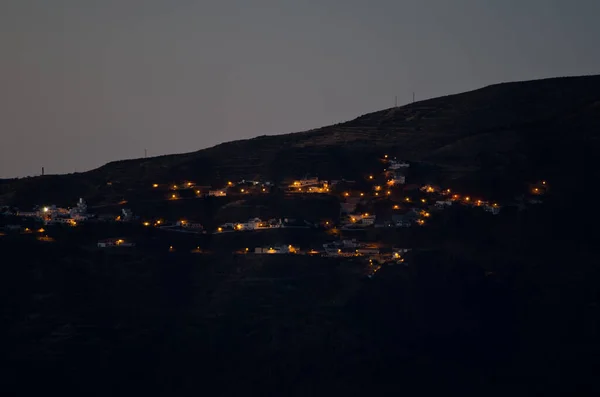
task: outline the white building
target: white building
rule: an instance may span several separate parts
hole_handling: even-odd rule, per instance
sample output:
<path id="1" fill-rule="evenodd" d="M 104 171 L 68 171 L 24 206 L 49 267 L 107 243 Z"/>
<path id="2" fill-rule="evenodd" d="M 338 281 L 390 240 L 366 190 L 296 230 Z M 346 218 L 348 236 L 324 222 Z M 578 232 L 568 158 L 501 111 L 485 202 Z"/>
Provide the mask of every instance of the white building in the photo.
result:
<path id="1" fill-rule="evenodd" d="M 436 207 L 441 209 L 444 208 L 451 206 L 453 202 L 452 200 L 438 200 L 440 201 L 436 201 L 435 205 Z"/>
<path id="2" fill-rule="evenodd" d="M 318 185 L 321 183 L 327 183 L 323 181 L 319 182 L 319 178 L 305 178 L 301 180 L 294 181 L 290 187 L 299 188 Z"/>
<path id="3" fill-rule="evenodd" d="M 75 226 L 77 225 L 77 221 L 73 218 L 61 217 L 53 217 L 47 220 L 46 219 L 45 224 L 64 224 L 68 225 Z"/>
<path id="4" fill-rule="evenodd" d="M 273 246 L 262 248 L 255 248 L 255 253 L 260 254 L 290 254 L 297 253 L 297 249 L 291 245 L 282 245 L 278 246 Z"/>
<path id="5" fill-rule="evenodd" d="M 493 205 L 486 205 L 483 207 L 486 212 L 489 212 L 495 215 L 499 214 L 501 207 L 496 204 L 491 204 Z"/>
<path id="6" fill-rule="evenodd" d="M 390 163 L 387 168 L 391 170 L 396 170 L 410 167 L 410 163 L 409 165 L 407 162 L 392 160 L 390 160 Z"/>
<path id="7" fill-rule="evenodd" d="M 395 175 L 389 182 L 388 180 L 388 184 L 392 185 L 405 184 L 406 182 L 406 177 L 403 175 Z"/>
<path id="8" fill-rule="evenodd" d="M 107 240 L 102 240 L 98 241 L 97 246 L 99 248 L 120 247 L 131 247 L 135 246 L 135 243 L 124 241 L 126 240 L 120 239 L 105 239 Z"/>
<path id="9" fill-rule="evenodd" d="M 375 215 L 371 215 L 367 213 L 363 214 L 353 214 L 349 215 L 349 219 L 351 223 L 351 224 L 362 225 L 369 226 L 367 225 L 372 225 L 375 223 L 376 217 Z"/>
<path id="10" fill-rule="evenodd" d="M 183 220 L 176 222 L 176 226 L 189 229 L 203 229 L 203 225 L 199 223 L 190 222 Z"/>
<path id="11" fill-rule="evenodd" d="M 436 186 L 430 185 L 425 185 L 420 188 L 420 191 L 427 193 L 432 193 L 439 192 L 440 190 L 440 188 Z"/>

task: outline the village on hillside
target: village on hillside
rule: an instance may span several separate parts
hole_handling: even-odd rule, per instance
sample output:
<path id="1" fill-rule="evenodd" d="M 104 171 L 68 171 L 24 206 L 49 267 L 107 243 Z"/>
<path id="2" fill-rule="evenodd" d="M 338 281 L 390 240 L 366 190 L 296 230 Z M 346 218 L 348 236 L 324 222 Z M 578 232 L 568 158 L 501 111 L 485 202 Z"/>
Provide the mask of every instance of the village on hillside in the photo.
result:
<path id="1" fill-rule="evenodd" d="M 207 227 L 201 222 L 190 217 L 171 219 L 166 215 L 157 213 L 152 217 L 137 216 L 124 199 L 118 203 L 121 212 L 95 214 L 82 197 L 72 208 L 61 208 L 46 202 L 28 211 L 6 207 L 1 209 L 4 221 L 0 235 L 37 233 L 39 241 L 54 241 L 48 233 L 50 227 L 63 227 L 76 228 L 81 225 L 108 224 L 137 224 L 146 228 L 152 228 L 169 233 L 181 233 L 191 235 L 216 235 L 258 233 L 270 230 L 293 229 L 304 229 L 309 233 L 317 230 L 329 231 L 334 240 L 326 242 L 319 248 L 302 249 L 290 244 L 277 244 L 253 247 L 238 247 L 237 252 L 244 254 L 300 254 L 345 257 L 363 256 L 371 262 L 402 262 L 409 248 L 385 246 L 381 244 L 361 242 L 359 238 L 343 238 L 343 233 L 373 229 L 385 230 L 418 227 L 427 227 L 428 222 L 439 213 L 456 205 L 496 215 L 503 209 L 503 204 L 432 184 L 419 185 L 407 183 L 407 172 L 411 165 L 384 154 L 380 160 L 382 165 L 381 172 L 363 175 L 361 181 L 351 181 L 343 179 L 326 181 L 315 177 L 289 180 L 278 186 L 268 181 L 254 180 L 228 181 L 225 186 L 198 186 L 192 181 L 177 182 L 167 185 L 155 183 L 150 187 L 152 191 L 161 192 L 162 201 L 235 199 L 240 200 L 258 196 L 267 196 L 277 190 L 287 197 L 310 196 L 316 195 L 334 197 L 339 205 L 339 214 L 314 221 L 284 214 L 266 219 L 255 217 L 248 219 L 237 219 Z M 98 249 L 134 247 L 137 243 L 121 236 L 114 236 L 97 241 Z M 545 180 L 531 185 L 527 201 L 519 205 L 540 203 L 549 186 Z M 198 246 L 194 251 L 201 254 L 202 249 Z M 176 247 L 169 245 L 169 251 L 175 251 Z"/>

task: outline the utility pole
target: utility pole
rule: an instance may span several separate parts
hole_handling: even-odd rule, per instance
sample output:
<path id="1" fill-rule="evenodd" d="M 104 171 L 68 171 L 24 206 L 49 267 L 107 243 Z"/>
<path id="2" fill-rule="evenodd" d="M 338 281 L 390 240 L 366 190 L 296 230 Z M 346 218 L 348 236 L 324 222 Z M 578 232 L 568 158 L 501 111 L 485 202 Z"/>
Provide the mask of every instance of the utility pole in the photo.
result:
<path id="1" fill-rule="evenodd" d="M 394 107 L 397 107 L 397 96 L 395 96 L 395 103 Z"/>
<path id="2" fill-rule="evenodd" d="M 41 170 L 41 175 L 44 176 L 44 167 L 42 167 Z"/>
<path id="3" fill-rule="evenodd" d="M 413 101 L 412 101 L 414 105 L 415 99 L 415 92 L 413 92 Z"/>
<path id="4" fill-rule="evenodd" d="M 147 158 L 147 149 L 144 149 L 144 158 Z"/>

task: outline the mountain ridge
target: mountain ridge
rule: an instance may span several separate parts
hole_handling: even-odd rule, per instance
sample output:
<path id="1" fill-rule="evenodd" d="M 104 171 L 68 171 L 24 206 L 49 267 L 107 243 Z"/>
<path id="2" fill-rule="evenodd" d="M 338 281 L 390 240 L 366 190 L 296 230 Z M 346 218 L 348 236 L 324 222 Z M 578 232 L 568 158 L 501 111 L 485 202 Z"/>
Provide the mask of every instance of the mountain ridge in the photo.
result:
<path id="1" fill-rule="evenodd" d="M 118 181 L 133 187 L 155 182 L 168 183 L 178 180 L 192 180 L 204 184 L 219 183 L 226 179 L 260 177 L 277 181 L 289 177 L 298 177 L 309 173 L 321 175 L 325 178 L 349 177 L 375 166 L 372 160 L 386 152 L 411 162 L 433 164 L 441 169 L 440 178 L 480 178 L 482 174 L 503 178 L 512 175 L 531 177 L 538 174 L 555 174 L 570 162 L 581 160 L 580 150 L 597 153 L 600 124 L 600 75 L 593 75 L 498 83 L 462 93 L 452 94 L 364 114 L 349 121 L 299 132 L 259 136 L 247 139 L 227 142 L 188 153 L 115 161 L 83 173 L 29 178 L 26 184 L 20 180 L 4 182 L 4 193 L 18 191 L 46 178 L 69 181 L 92 186 Z M 90 195 L 89 188 L 80 188 L 81 194 Z M 0 194 L 0 202 L 12 201 Z"/>

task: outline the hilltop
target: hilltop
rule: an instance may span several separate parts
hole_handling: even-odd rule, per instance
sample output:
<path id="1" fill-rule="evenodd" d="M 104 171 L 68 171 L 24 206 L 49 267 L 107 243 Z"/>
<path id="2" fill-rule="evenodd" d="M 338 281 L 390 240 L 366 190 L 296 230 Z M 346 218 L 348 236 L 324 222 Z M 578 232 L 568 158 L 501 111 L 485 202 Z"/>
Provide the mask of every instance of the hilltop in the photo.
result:
<path id="1" fill-rule="evenodd" d="M 586 161 L 598 151 L 598 133 L 600 125 L 600 75 L 578 77 L 568 77 L 498 84 L 468 92 L 431 99 L 363 115 L 351 121 L 302 132 L 259 137 L 226 143 L 190 153 L 112 162 L 89 172 L 67 175 L 38 177 L 4 181 L 0 186 L 0 204 L 32 204 L 47 200 L 60 201 L 65 196 L 85 196 L 101 202 L 103 197 L 155 182 L 167 183 L 173 180 L 191 179 L 201 184 L 210 184 L 228 179 L 254 178 L 260 177 L 278 182 L 284 178 L 315 174 L 323 178 L 355 177 L 373 165 L 373 159 L 385 152 L 424 166 L 423 177 L 429 177 L 428 167 L 434 167 L 437 180 L 473 185 L 504 186 L 516 176 L 522 179 L 534 179 L 541 176 L 559 178 L 568 170 L 586 169 Z M 113 185 L 110 192 L 104 191 L 107 183 Z M 124 186 L 120 191 L 114 186 Z"/>

